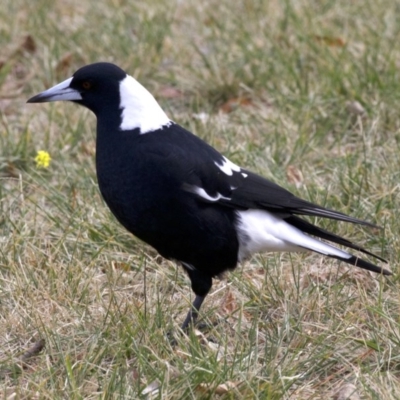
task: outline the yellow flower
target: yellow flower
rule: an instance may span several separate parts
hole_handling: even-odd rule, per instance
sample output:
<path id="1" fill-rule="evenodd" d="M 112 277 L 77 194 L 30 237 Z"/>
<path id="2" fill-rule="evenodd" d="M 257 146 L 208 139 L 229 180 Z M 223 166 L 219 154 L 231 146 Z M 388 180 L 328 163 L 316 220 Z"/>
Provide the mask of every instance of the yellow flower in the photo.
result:
<path id="1" fill-rule="evenodd" d="M 50 164 L 51 159 L 50 155 L 47 151 L 39 150 L 35 158 L 37 168 L 48 168 Z"/>

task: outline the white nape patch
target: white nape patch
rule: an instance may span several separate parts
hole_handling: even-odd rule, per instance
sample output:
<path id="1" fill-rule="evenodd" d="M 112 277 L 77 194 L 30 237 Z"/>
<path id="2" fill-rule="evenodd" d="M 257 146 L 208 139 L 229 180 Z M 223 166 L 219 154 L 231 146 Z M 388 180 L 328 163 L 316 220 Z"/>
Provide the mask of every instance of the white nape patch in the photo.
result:
<path id="1" fill-rule="evenodd" d="M 241 175 L 245 178 L 247 178 L 248 174 L 244 173 L 241 173 Z"/>
<path id="2" fill-rule="evenodd" d="M 209 195 L 204 189 L 193 185 L 189 185 L 185 184 L 184 187 L 185 190 L 196 194 L 208 201 L 215 202 L 216 202 L 221 199 L 228 200 L 230 200 L 230 198 L 224 196 L 218 193 L 214 197 Z"/>
<path id="3" fill-rule="evenodd" d="M 243 261 L 255 253 L 264 252 L 271 252 L 294 251 L 299 252 L 307 250 L 311 250 L 321 254 L 335 256 L 347 259 L 351 257 L 351 255 L 333 246 L 305 234 L 298 229 L 292 226 L 277 216 L 267 211 L 254 209 L 243 211 L 237 211 L 238 220 L 236 227 L 238 232 L 239 248 L 238 261 Z"/>
<path id="4" fill-rule="evenodd" d="M 122 121 L 120 126 L 120 130 L 131 130 L 139 128 L 141 134 L 143 134 L 160 129 L 164 127 L 169 126 L 172 122 L 163 111 L 153 96 L 138 82 L 131 76 L 127 75 L 120 83 L 120 109 L 122 109 Z"/>
<path id="5" fill-rule="evenodd" d="M 242 169 L 225 157 L 223 157 L 222 165 L 217 162 L 215 162 L 215 165 L 223 172 L 227 175 L 231 176 L 233 175 L 233 171 L 238 172 Z"/>

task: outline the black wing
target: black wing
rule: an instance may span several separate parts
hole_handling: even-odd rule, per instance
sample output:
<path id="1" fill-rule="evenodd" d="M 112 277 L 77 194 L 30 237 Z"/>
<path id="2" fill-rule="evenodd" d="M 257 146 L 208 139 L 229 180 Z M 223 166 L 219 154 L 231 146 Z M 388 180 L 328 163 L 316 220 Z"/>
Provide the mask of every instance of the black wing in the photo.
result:
<path id="1" fill-rule="evenodd" d="M 147 137 L 152 141 L 150 149 L 157 148 L 164 159 L 168 159 L 168 163 L 164 163 L 172 175 L 181 180 L 181 188 L 196 195 L 201 201 L 212 202 L 239 209 L 262 209 L 272 212 L 291 215 L 299 215 L 318 216 L 367 226 L 376 227 L 376 225 L 312 203 L 297 197 L 287 190 L 272 182 L 250 171 L 243 169 L 231 162 L 212 147 L 202 140 L 177 124 L 173 124 L 170 129 L 157 135 L 153 133 Z"/>
<path id="2" fill-rule="evenodd" d="M 197 176 L 189 182 L 185 182 L 182 189 L 197 194 L 202 201 L 214 202 L 239 209 L 263 209 L 275 213 L 294 215 L 299 215 L 316 216 L 348 222 L 373 227 L 377 227 L 376 225 L 312 203 L 297 197 L 287 190 L 272 182 L 254 173 L 231 164 L 226 158 L 220 155 L 220 159 L 209 159 L 209 165 L 202 165 L 202 168 L 196 168 Z M 236 170 L 231 167 L 228 166 L 235 166 Z M 223 169 L 231 173 L 227 174 Z"/>

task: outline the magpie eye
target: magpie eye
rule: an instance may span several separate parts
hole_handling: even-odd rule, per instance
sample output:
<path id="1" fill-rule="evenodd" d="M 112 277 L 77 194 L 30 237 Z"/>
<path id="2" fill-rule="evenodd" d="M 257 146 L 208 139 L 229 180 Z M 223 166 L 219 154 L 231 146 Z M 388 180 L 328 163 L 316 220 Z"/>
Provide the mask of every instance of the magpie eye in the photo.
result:
<path id="1" fill-rule="evenodd" d="M 84 81 L 82 84 L 82 88 L 86 90 L 91 89 L 92 85 L 91 82 L 87 81 Z"/>

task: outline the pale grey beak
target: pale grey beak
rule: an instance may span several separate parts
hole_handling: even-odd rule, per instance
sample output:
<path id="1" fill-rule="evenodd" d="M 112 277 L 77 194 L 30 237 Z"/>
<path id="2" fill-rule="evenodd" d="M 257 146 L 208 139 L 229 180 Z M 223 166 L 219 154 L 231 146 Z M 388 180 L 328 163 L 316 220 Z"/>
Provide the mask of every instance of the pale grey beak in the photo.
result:
<path id="1" fill-rule="evenodd" d="M 76 90 L 70 87 L 70 84 L 73 78 L 72 77 L 54 86 L 47 90 L 42 92 L 35 96 L 34 96 L 27 101 L 27 103 L 37 103 L 57 101 L 62 101 L 64 100 L 69 101 L 73 101 L 82 100 L 81 94 Z"/>

